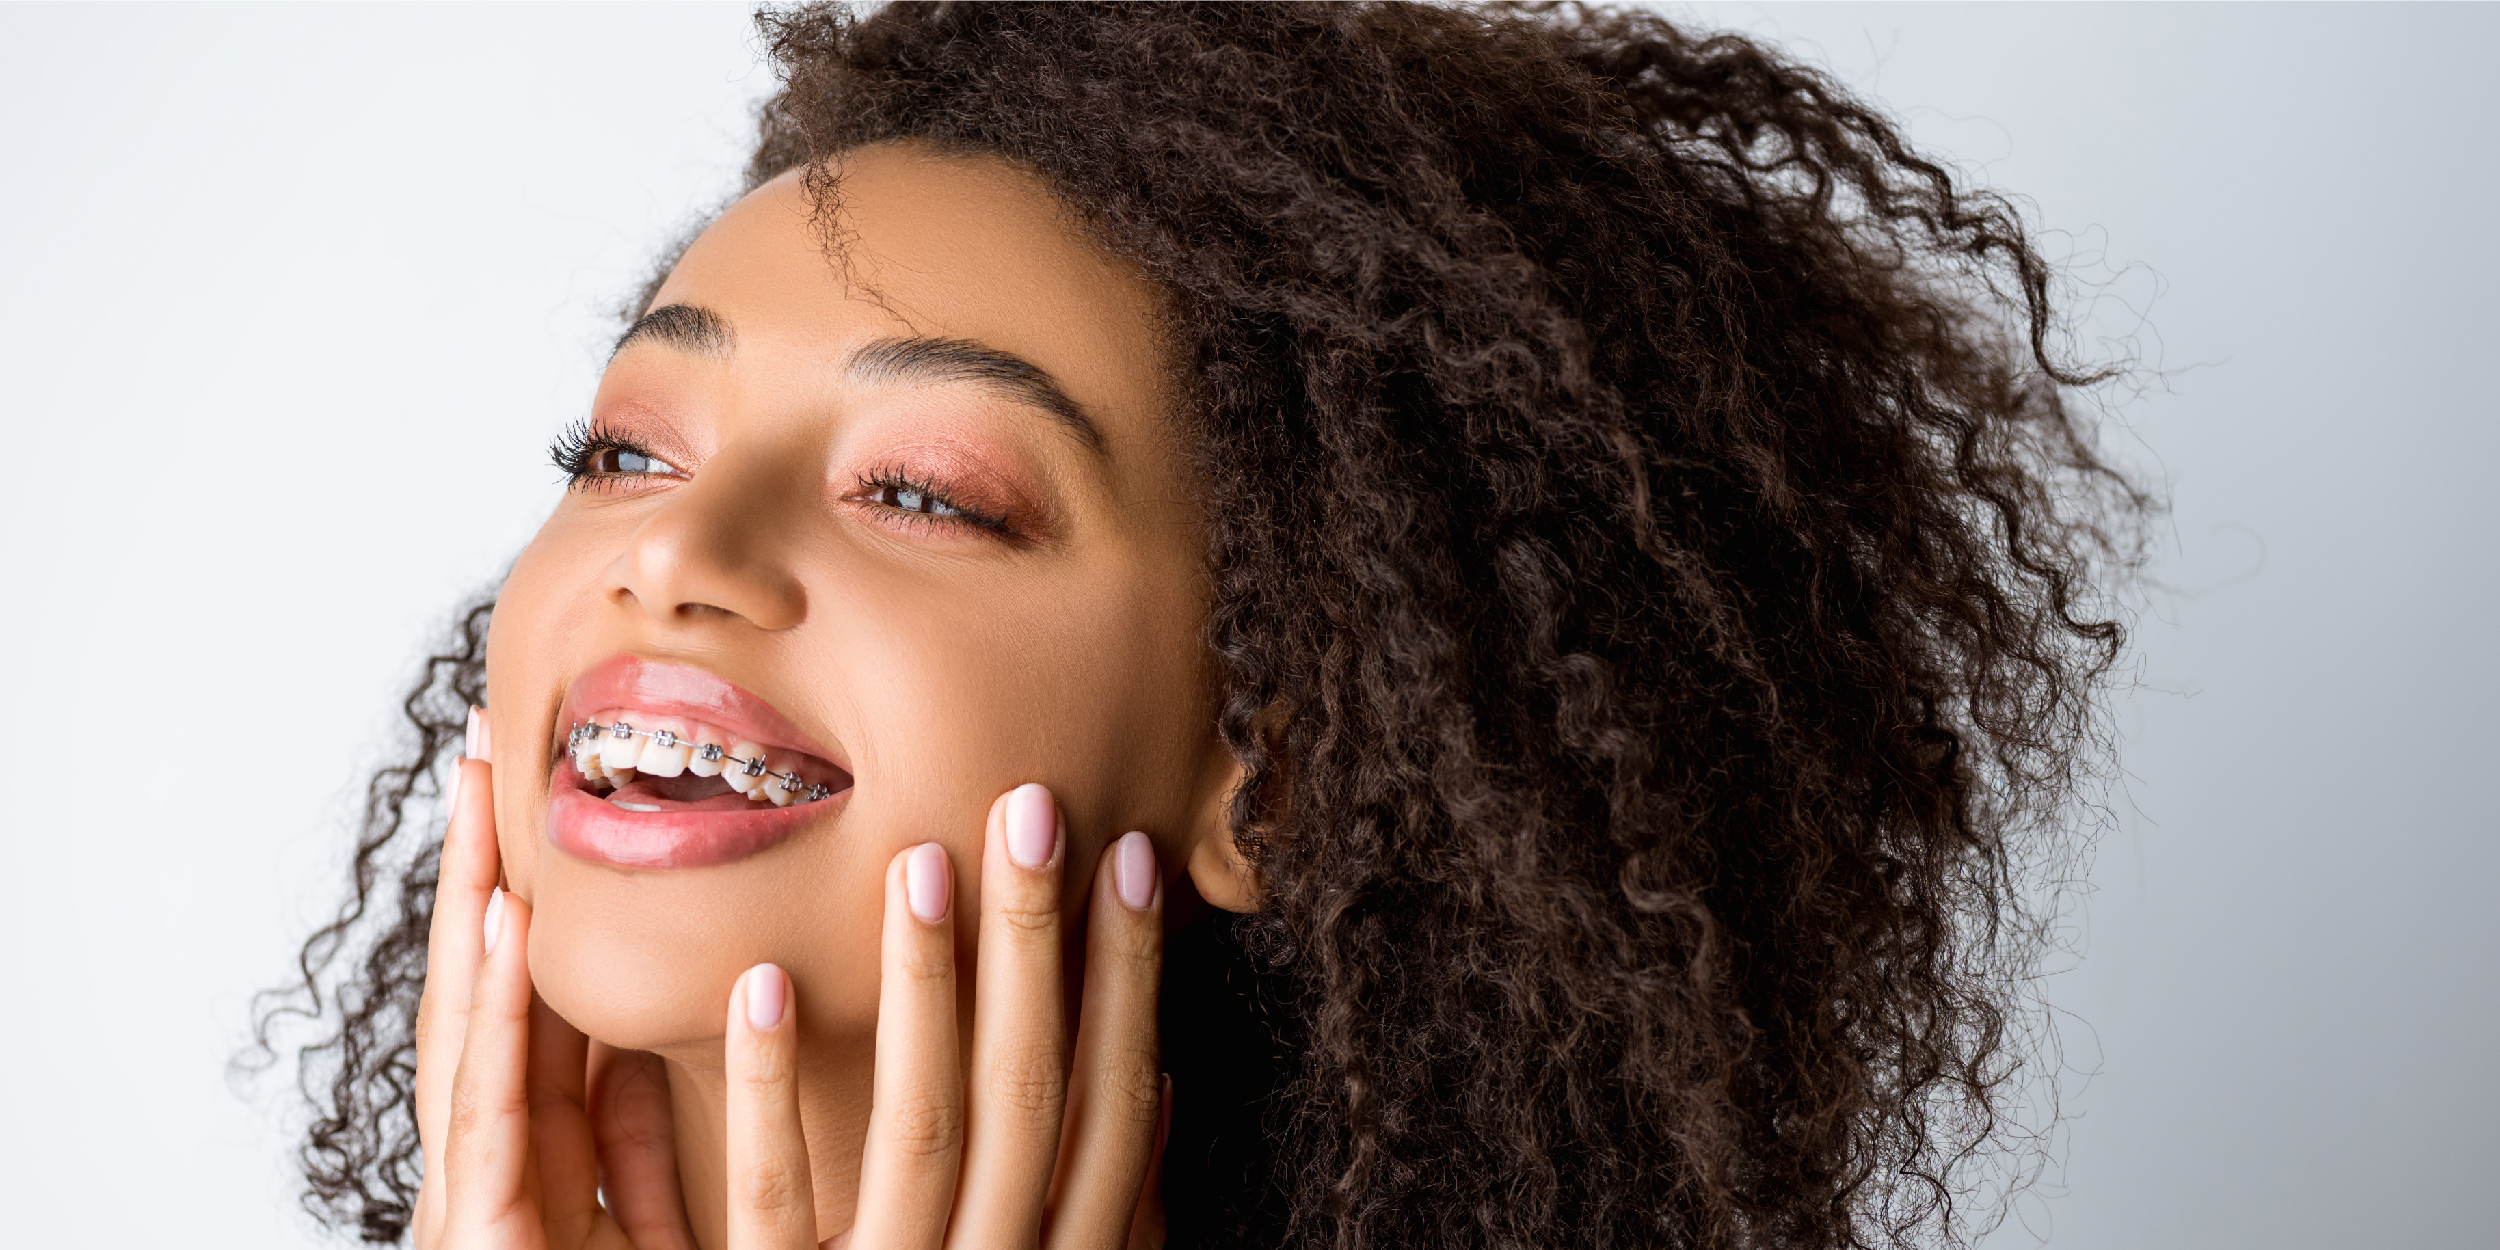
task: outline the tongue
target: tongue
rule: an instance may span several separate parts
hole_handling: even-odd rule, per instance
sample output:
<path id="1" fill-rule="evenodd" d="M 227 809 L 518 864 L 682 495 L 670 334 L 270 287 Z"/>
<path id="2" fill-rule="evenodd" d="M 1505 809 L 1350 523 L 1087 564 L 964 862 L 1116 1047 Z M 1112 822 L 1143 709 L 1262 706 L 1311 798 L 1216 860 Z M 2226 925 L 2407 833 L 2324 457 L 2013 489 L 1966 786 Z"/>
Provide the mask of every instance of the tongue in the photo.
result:
<path id="1" fill-rule="evenodd" d="M 670 810 L 716 811 L 744 811 L 771 804 L 760 804 L 734 791 L 718 777 L 701 777 L 686 773 L 672 779 L 640 775 L 631 783 L 606 796 L 611 802 Z"/>

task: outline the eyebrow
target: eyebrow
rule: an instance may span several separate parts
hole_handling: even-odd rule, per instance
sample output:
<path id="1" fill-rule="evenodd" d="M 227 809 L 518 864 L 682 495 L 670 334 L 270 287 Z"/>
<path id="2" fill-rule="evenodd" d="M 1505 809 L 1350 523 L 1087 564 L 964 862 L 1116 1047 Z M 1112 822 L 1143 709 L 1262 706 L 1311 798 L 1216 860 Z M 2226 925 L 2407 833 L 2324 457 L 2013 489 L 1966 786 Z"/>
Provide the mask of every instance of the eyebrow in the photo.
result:
<path id="1" fill-rule="evenodd" d="M 636 320 L 619 338 L 611 349 L 611 359 L 628 345 L 646 339 L 658 341 L 699 355 L 724 358 L 734 353 L 735 341 L 728 322 L 710 310 L 696 305 L 672 304 L 651 310 Z"/>
<path id="2" fill-rule="evenodd" d="M 852 352 L 845 366 L 852 377 L 865 381 L 918 381 L 975 385 L 1010 401 L 1042 410 L 1096 454 L 1104 452 L 1102 433 L 1082 407 L 1068 396 L 1047 371 L 1018 355 L 969 340 L 900 336 L 873 341 Z M 735 352 L 735 336 L 726 318 L 698 305 L 670 304 L 645 313 L 617 339 L 610 358 L 637 341 L 651 340 L 700 355 L 724 359 Z"/>
<path id="3" fill-rule="evenodd" d="M 1100 431 L 1081 406 L 1065 393 L 1047 371 L 1019 356 L 969 340 L 909 337 L 881 339 L 864 345 L 851 355 L 847 369 L 853 377 L 865 381 L 913 380 L 970 384 L 989 390 L 1003 398 L 1044 411 L 1098 455 L 1105 449 Z"/>

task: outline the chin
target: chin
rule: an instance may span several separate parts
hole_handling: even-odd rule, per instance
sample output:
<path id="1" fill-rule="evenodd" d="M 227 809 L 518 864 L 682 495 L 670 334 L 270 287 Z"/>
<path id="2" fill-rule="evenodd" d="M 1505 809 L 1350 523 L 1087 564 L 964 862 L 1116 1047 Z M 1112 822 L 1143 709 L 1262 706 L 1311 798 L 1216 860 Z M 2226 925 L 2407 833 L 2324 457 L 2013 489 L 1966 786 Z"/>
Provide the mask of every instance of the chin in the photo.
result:
<path id="1" fill-rule="evenodd" d="M 547 1005 L 589 1037 L 619 1048 L 656 1051 L 715 1047 L 722 1036 L 730 988 L 739 975 L 759 962 L 775 962 L 789 972 L 798 991 L 802 1027 L 819 1042 L 854 1033 L 874 1039 L 883 861 L 842 853 L 836 841 L 802 836 L 758 856 L 708 869 L 641 871 L 577 862 L 543 844 L 532 874 L 531 974 Z"/>
<path id="2" fill-rule="evenodd" d="M 728 990 L 737 975 L 757 960 L 741 961 L 717 935 L 706 941 L 682 923 L 659 922 L 596 905 L 579 890 L 547 882 L 533 905 L 529 967 L 535 988 L 550 1008 L 592 1039 L 625 1049 L 657 1050 L 716 1041 L 721 1035 Z"/>

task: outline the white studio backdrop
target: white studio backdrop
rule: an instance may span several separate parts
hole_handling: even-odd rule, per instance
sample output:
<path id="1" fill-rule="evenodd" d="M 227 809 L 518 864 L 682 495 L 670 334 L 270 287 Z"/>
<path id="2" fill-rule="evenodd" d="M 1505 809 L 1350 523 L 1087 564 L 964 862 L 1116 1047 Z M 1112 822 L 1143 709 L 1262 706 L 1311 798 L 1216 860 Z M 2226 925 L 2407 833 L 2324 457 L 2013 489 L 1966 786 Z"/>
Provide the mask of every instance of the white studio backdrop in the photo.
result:
<path id="1" fill-rule="evenodd" d="M 540 447 L 587 399 L 618 304 L 667 240 L 733 188 L 767 72 L 743 7 L 0 7 L 0 23 L 0 525 L 0 639 L 14 668 L 0 705 L 23 771 L 0 817 L 0 1071 L 0 1245 L 324 1245 L 293 1202 L 283 1073 L 242 1099 L 224 1077 L 254 990 L 279 981 L 298 942 L 337 903 L 347 818 L 416 660 L 458 599 L 494 579 L 558 493 Z M 2492 130 L 2500 121 L 2500 8 L 1915 6 L 1680 7 L 1693 20 L 1768 35 L 1905 117 L 1919 143 L 2025 200 L 2060 252 L 2108 281 L 2089 328 L 2134 336 L 2156 385 L 2116 410 L 2111 445 L 2173 497 L 2137 639 L 2138 682 L 2118 708 L 2126 771 L 2075 930 L 2082 957 L 2046 987 L 2068 1018 L 2061 1160 L 1989 1244 L 2096 1250 L 2494 1245 L 2480 1197 L 2500 1165 L 2500 1082 L 2488 1060 L 2500 1018 L 2500 823 L 2484 800 L 2496 753 L 2493 541 L 2500 536 L 2500 408 L 2483 379 L 2500 335 Z"/>

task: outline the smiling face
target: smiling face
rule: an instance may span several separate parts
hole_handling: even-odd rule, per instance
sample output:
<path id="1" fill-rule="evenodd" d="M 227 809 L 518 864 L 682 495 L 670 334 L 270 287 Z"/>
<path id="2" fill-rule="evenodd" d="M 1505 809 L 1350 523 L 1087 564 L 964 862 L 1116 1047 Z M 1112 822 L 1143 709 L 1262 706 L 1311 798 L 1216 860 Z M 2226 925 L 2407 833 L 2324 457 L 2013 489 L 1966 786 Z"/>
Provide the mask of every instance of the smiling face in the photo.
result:
<path id="1" fill-rule="evenodd" d="M 1072 878 L 1122 831 L 1144 829 L 1179 866 L 1212 835 L 1234 769 L 1214 730 L 1214 671 L 1204 646 L 1203 523 L 1181 451 L 1170 442 L 1154 289 L 1086 241 L 1039 181 L 1003 162 L 879 146 L 842 159 L 837 260 L 794 173 L 735 204 L 689 248 L 606 370 L 580 450 L 581 476 L 511 572 L 494 615 L 488 670 L 500 836 L 509 885 L 534 905 L 531 970 L 547 1003 L 594 1038 L 642 1050 L 705 1045 L 717 1036 L 732 978 L 759 960 L 781 963 L 800 986 L 805 1037 L 866 1039 L 873 1028 L 884 866 L 903 847 L 945 843 L 972 899 L 986 812 L 995 797 L 1028 780 L 1050 785 L 1066 813 Z M 704 756 L 767 755 L 780 794 L 743 798 Z M 650 758 L 618 789 L 582 776 L 567 745 Z M 584 743 L 567 735 L 588 720 L 637 724 L 636 736 Z"/>

